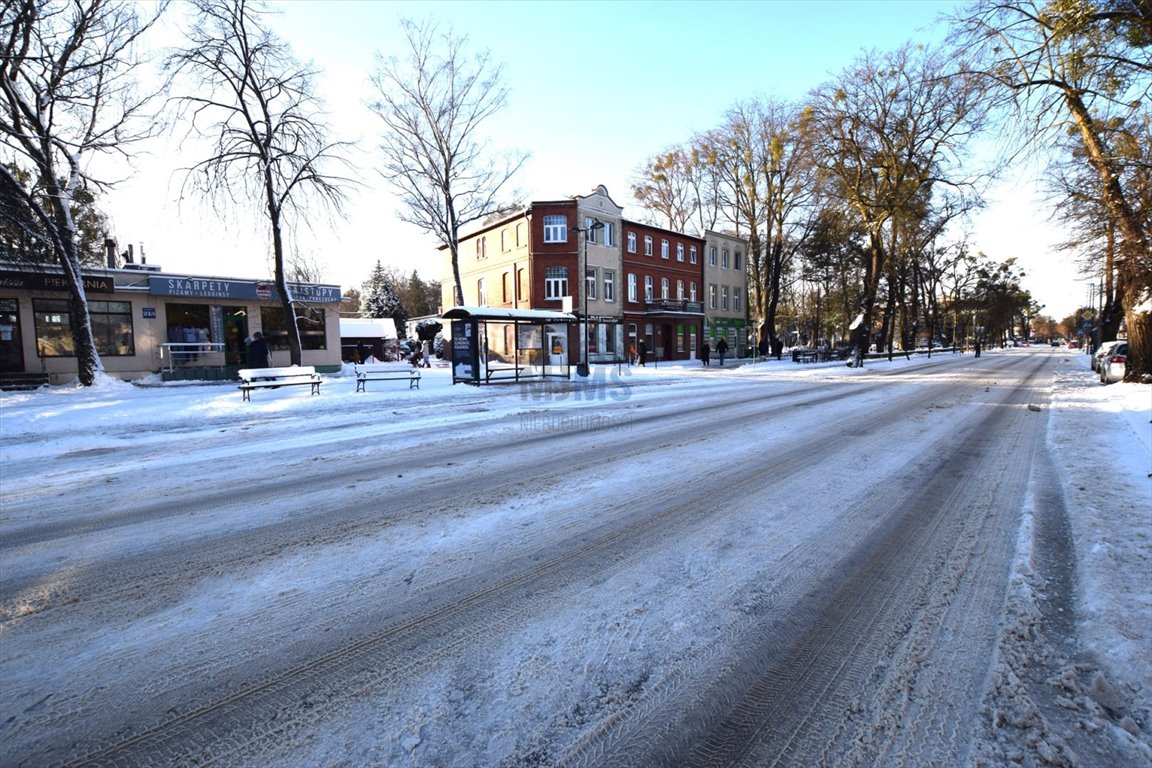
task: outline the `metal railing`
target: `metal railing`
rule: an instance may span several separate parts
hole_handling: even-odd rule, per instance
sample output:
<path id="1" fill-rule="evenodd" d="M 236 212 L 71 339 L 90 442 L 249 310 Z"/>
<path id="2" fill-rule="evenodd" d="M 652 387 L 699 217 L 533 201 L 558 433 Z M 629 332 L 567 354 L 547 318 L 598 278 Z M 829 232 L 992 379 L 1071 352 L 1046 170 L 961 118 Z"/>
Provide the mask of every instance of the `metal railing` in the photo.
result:
<path id="1" fill-rule="evenodd" d="M 223 368 L 225 364 L 225 345 L 221 342 L 198 342 L 194 343 L 164 343 L 160 345 L 161 362 L 166 364 L 168 371 L 192 366 L 219 367 Z"/>

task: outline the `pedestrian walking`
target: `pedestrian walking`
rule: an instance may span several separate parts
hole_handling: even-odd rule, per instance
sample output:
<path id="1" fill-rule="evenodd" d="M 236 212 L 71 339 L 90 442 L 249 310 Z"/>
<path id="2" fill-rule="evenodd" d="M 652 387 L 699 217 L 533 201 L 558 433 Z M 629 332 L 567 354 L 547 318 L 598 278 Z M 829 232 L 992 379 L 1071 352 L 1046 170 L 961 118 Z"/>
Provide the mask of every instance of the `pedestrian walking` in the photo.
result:
<path id="1" fill-rule="evenodd" d="M 246 357 L 247 365 L 251 368 L 264 368 L 269 367 L 269 349 L 266 341 L 261 332 L 257 331 L 247 341 Z"/>
<path id="2" fill-rule="evenodd" d="M 717 343 L 716 350 L 719 356 L 720 364 L 723 367 L 725 356 L 728 350 L 728 345 L 725 339 L 721 338 Z"/>
<path id="3" fill-rule="evenodd" d="M 705 366 L 709 366 L 710 362 L 710 357 L 711 349 L 708 341 L 704 341 L 702 345 L 701 356 L 702 364 Z"/>
<path id="4" fill-rule="evenodd" d="M 644 340 L 640 340 L 638 347 L 638 353 L 639 365 L 642 367 L 646 365 L 647 346 Z"/>

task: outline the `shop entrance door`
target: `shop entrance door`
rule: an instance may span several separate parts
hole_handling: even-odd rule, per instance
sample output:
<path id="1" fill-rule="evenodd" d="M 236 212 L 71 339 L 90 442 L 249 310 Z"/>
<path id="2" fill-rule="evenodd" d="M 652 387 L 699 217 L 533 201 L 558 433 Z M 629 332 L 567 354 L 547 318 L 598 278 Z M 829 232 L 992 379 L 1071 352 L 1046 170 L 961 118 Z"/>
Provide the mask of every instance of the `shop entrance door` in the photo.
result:
<path id="1" fill-rule="evenodd" d="M 24 362 L 21 339 L 18 300 L 13 298 L 0 298 L 0 372 L 7 373 L 18 373 L 24 371 Z"/>
<path id="2" fill-rule="evenodd" d="M 223 329 L 225 349 L 225 365 L 231 365 L 242 366 L 246 365 L 246 349 L 245 340 L 248 336 L 247 310 L 243 307 L 233 306 L 221 307 L 223 318 Z"/>

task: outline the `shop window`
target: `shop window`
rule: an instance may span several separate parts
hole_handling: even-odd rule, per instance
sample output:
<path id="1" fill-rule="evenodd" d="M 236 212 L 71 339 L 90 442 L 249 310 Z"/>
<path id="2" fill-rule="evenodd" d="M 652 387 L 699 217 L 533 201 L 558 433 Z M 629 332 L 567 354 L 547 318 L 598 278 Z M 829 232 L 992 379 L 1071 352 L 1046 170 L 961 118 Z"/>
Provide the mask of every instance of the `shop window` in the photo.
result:
<path id="1" fill-rule="evenodd" d="M 96 349 L 101 356 L 135 356 L 133 327 L 130 302 L 89 300 L 88 305 L 90 318 Z M 70 299 L 33 299 L 33 313 L 38 355 L 42 357 L 75 356 L 75 351 L 71 334 Z"/>
<path id="2" fill-rule="evenodd" d="M 295 310 L 297 323 L 300 333 L 302 350 L 326 350 L 326 318 L 324 310 L 310 307 L 298 306 Z M 282 306 L 262 306 L 260 312 L 262 332 L 271 350 L 288 350 L 288 336 Z"/>

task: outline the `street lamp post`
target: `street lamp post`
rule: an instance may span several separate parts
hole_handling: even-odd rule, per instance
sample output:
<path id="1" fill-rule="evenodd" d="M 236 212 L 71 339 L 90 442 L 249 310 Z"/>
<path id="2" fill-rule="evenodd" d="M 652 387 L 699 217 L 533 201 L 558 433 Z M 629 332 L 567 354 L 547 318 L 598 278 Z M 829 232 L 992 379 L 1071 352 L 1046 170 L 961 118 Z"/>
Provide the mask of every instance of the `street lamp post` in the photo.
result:
<path id="1" fill-rule="evenodd" d="M 587 264 L 588 237 L 589 233 L 605 227 L 604 222 L 592 218 L 588 226 L 574 228 L 575 232 L 583 234 L 583 259 L 578 258 L 578 264 L 582 262 L 580 269 L 581 280 L 580 285 L 583 322 L 581 353 L 577 365 L 577 375 L 583 377 L 589 376 L 590 370 L 588 351 L 588 332 L 589 318 Z"/>

